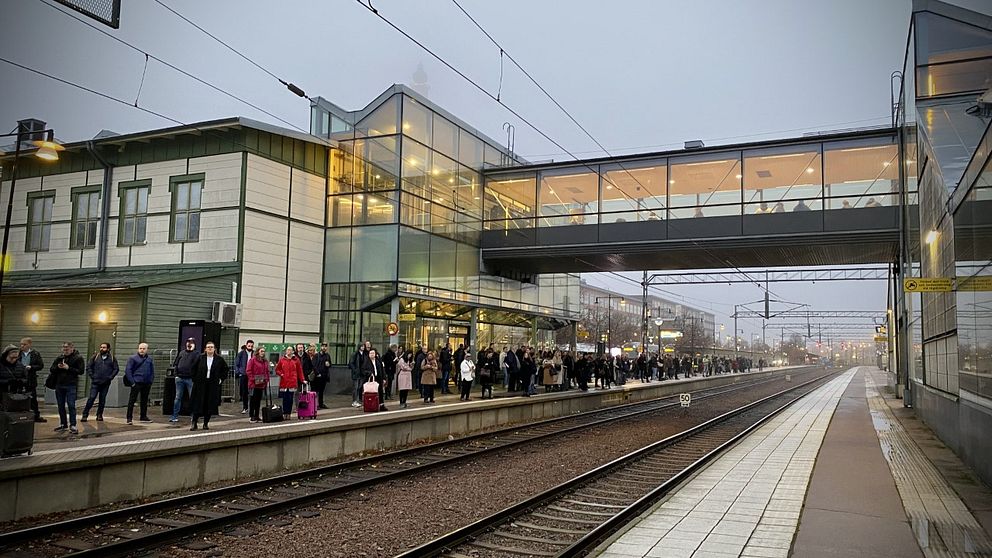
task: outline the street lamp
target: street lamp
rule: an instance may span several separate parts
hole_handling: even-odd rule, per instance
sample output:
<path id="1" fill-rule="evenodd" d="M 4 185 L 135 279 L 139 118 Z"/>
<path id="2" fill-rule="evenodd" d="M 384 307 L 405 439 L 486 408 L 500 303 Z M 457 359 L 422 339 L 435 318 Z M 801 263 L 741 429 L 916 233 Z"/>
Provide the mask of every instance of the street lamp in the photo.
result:
<path id="1" fill-rule="evenodd" d="M 58 161 L 58 152 L 65 149 L 54 140 L 54 131 L 50 129 L 34 130 L 39 121 L 30 119 L 19 121 L 15 132 L 0 135 L 0 137 L 7 137 L 16 136 L 15 149 L 11 163 L 11 182 L 6 212 L 2 245 L 0 249 L 0 294 L 2 294 L 3 280 L 8 263 L 9 232 L 11 223 L 17 174 L 17 165 L 18 159 L 22 153 L 21 148 L 21 143 L 33 138 L 32 142 L 36 149 L 33 154 L 40 159 L 47 161 Z M 0 151 L 0 155 L 7 154 Z"/>
<path id="2" fill-rule="evenodd" d="M 625 297 L 621 296 L 612 296 L 595 297 L 594 303 L 598 305 L 601 300 L 608 300 L 608 319 L 606 341 L 607 346 L 606 348 L 608 354 L 611 348 L 611 322 L 612 306 L 609 302 L 613 300 L 618 299 L 621 305 L 625 304 Z"/>

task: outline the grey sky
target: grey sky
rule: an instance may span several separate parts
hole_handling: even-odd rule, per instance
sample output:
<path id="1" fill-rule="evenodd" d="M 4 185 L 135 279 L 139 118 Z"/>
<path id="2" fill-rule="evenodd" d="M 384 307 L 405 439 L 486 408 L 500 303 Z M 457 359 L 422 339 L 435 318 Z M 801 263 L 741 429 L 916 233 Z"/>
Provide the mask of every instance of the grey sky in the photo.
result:
<path id="1" fill-rule="evenodd" d="M 648 151 L 677 146 L 687 139 L 705 139 L 709 145 L 798 135 L 802 132 L 883 124 L 889 121 L 889 73 L 902 67 L 910 7 L 906 0 L 766 1 L 762 2 L 716 1 L 551 2 L 459 0 L 602 144 L 615 151 Z M 168 4 L 282 77 L 351 110 L 362 107 L 392 83 L 409 83 L 418 62 L 427 71 L 431 99 L 493 138 L 503 138 L 503 121 L 516 125 L 516 152 L 533 159 L 569 159 L 555 147 L 352 0 L 284 2 L 164 0 Z M 141 79 L 145 57 L 37 0 L 8 2 L 0 42 L 2 56 L 134 103 Z M 309 103 L 292 95 L 271 78 L 149 0 L 124 2 L 121 29 L 108 31 L 275 114 L 304 130 L 309 129 Z M 64 141 L 86 139 L 104 128 L 124 132 L 168 126 L 172 123 L 0 63 L 0 120 L 12 128 L 18 118 L 37 117 L 47 121 Z M 499 51 L 447 0 L 424 1 L 372 0 L 379 11 L 495 94 L 500 74 Z M 281 123 L 151 61 L 137 104 L 185 122 L 239 115 Z M 502 99 L 567 148 L 586 157 L 599 155 L 593 143 L 508 63 L 504 67 Z M 820 308 L 884 308 L 884 283 L 772 286 L 782 298 L 813 303 Z M 668 288 L 726 317 L 729 305 L 761 298 L 756 286 Z M 622 286 L 615 278 L 589 277 L 594 284 Z M 954 3 L 976 10 L 987 2 L 961 0 Z"/>

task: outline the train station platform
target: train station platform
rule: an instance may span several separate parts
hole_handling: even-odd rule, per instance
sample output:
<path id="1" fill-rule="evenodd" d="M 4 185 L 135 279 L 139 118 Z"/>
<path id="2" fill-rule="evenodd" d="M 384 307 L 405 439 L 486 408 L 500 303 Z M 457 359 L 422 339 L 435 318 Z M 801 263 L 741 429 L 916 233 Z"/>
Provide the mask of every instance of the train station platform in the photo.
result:
<path id="1" fill-rule="evenodd" d="M 220 416 L 211 419 L 209 431 L 190 432 L 188 416 L 173 424 L 159 410 L 149 413 L 154 422 L 126 424 L 124 409 L 106 409 L 103 422 L 96 422 L 92 412 L 88 422 L 79 424 L 79 435 L 52 432 L 58 421 L 53 421 L 54 407 L 46 406 L 47 423 L 37 423 L 34 455 L 0 459 L 0 492 L 15 496 L 0 500 L 0 522 L 50 513 L 82 509 L 200 487 L 211 483 L 269 476 L 314 464 L 366 452 L 386 450 L 418 442 L 435 441 L 507 425 L 560 416 L 723 385 L 788 372 L 789 367 L 735 374 L 641 383 L 635 380 L 611 389 L 570 390 L 520 397 L 498 391 L 494 400 L 477 400 L 478 388 L 469 402 L 461 402 L 456 394 L 436 396 L 436 405 L 425 405 L 412 392 L 408 408 L 400 410 L 396 400 L 385 401 L 389 412 L 367 413 L 352 407 L 349 395 L 324 397 L 329 410 L 320 410 L 316 420 L 297 421 L 295 414 L 280 424 L 249 423 L 240 403 L 223 405 Z M 51 492 L 51 486 L 59 486 L 60 498 L 38 497 Z"/>
<path id="2" fill-rule="evenodd" d="M 992 540 L 989 536 L 992 491 L 980 482 L 897 400 L 884 396 L 885 374 L 873 367 L 858 367 L 834 379 L 754 431 L 600 548 L 600 558 L 688 557 L 701 558 L 752 557 L 909 557 L 992 556 Z"/>

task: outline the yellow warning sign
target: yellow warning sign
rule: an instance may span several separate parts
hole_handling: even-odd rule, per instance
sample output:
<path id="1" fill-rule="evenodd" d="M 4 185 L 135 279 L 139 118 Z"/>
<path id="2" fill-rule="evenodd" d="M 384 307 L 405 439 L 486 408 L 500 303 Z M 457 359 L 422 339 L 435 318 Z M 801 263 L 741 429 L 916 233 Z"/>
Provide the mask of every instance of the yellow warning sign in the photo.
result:
<path id="1" fill-rule="evenodd" d="M 953 290 L 952 279 L 943 277 L 933 278 L 922 277 L 920 278 L 908 278 L 904 280 L 904 289 L 908 292 L 949 292 Z"/>
<path id="2" fill-rule="evenodd" d="M 975 277 L 959 278 L 957 284 L 957 291 L 992 291 L 992 276 L 973 276 Z"/>

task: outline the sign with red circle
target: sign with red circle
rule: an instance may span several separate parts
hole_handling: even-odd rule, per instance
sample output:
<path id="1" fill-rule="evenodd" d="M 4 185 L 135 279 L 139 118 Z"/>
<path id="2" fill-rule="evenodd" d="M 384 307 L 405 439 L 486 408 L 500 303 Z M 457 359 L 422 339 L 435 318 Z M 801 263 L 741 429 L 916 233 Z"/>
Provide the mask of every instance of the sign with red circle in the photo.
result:
<path id="1" fill-rule="evenodd" d="M 399 328 L 398 324 L 394 322 L 387 323 L 386 330 L 387 334 L 391 336 L 397 335 L 399 332 Z"/>

